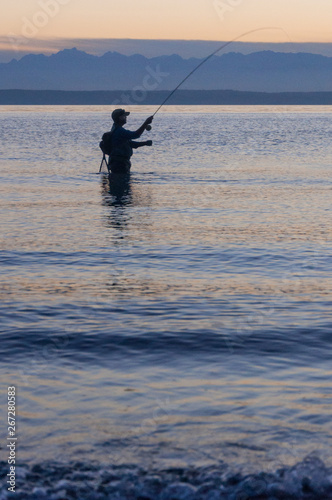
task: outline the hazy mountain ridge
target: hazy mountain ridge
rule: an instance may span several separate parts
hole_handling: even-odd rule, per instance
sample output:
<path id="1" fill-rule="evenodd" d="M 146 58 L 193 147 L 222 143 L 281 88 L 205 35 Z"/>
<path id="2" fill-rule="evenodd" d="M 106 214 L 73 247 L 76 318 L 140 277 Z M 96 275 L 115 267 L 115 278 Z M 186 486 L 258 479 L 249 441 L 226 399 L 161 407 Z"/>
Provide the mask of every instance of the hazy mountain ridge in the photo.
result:
<path id="1" fill-rule="evenodd" d="M 27 55 L 18 61 L 14 59 L 10 62 L 0 64 L 0 89 L 61 90 L 81 91 L 94 90 L 120 90 L 137 92 L 173 89 L 179 82 L 203 60 L 196 58 L 184 59 L 178 55 L 147 58 L 139 54 L 128 56 L 115 52 L 108 52 L 101 56 L 95 56 L 76 49 L 66 49 L 50 56 L 40 55 Z M 240 91 L 269 92 L 332 92 L 332 57 L 306 53 L 282 53 L 270 51 L 262 51 L 246 55 L 234 52 L 213 57 L 190 78 L 182 88 L 194 90 L 230 89 Z"/>

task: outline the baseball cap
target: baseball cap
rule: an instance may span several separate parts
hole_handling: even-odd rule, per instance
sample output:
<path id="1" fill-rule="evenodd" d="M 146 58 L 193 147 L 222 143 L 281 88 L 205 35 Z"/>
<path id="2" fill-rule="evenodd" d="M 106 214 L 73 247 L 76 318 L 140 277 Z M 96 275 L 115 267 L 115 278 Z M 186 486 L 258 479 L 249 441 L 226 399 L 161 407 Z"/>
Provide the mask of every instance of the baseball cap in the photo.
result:
<path id="1" fill-rule="evenodd" d="M 112 115 L 111 115 L 114 122 L 116 122 L 119 118 L 119 117 L 123 115 L 127 116 L 131 113 L 129 112 L 127 112 L 123 109 L 115 109 L 112 113 Z"/>

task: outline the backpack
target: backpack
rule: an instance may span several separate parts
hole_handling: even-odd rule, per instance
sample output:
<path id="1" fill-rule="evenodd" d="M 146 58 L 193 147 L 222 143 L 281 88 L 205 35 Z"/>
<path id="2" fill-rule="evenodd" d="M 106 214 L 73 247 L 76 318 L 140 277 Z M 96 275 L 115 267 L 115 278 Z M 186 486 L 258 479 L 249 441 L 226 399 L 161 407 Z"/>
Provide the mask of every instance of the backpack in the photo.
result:
<path id="1" fill-rule="evenodd" d="M 99 146 L 102 151 L 104 155 L 111 155 L 112 151 L 112 143 L 111 139 L 113 132 L 107 132 L 102 135 L 102 140 L 99 145 Z"/>

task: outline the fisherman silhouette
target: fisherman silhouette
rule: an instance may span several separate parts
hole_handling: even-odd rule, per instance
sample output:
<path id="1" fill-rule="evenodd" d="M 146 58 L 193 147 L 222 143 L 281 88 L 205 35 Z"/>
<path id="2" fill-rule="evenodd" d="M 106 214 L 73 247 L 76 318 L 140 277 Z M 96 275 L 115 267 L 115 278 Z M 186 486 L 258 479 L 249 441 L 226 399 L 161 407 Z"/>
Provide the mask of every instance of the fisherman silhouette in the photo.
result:
<path id="1" fill-rule="evenodd" d="M 123 109 L 115 109 L 112 113 L 113 125 L 111 131 L 103 135 L 104 150 L 105 149 L 104 153 L 109 154 L 108 170 L 113 174 L 127 174 L 130 172 L 131 164 L 130 159 L 133 153 L 133 150 L 143 146 L 152 146 L 152 142 L 151 140 L 140 142 L 134 141 L 142 135 L 145 130 L 149 130 L 151 129 L 150 125 L 153 119 L 153 116 L 148 117 L 143 124 L 135 131 L 131 131 L 124 128 L 124 126 L 127 122 L 127 116 L 131 113 L 126 111 Z"/>

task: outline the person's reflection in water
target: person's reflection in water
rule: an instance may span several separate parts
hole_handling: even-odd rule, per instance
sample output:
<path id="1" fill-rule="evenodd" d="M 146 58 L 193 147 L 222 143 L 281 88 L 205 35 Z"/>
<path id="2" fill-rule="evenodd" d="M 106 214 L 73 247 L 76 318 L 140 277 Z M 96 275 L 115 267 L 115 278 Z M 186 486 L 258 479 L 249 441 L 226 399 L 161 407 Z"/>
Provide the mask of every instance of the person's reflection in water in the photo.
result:
<path id="1" fill-rule="evenodd" d="M 131 205 L 132 203 L 132 194 L 130 178 L 130 173 L 124 175 L 122 174 L 112 174 L 102 176 L 102 188 L 103 204 L 111 207 Z"/>
<path id="2" fill-rule="evenodd" d="M 128 227 L 130 217 L 130 213 L 127 212 L 126 207 L 130 206 L 133 202 L 130 178 L 130 173 L 125 175 L 121 174 L 115 174 L 103 175 L 101 180 L 102 196 L 102 204 L 111 208 L 108 214 L 106 221 L 106 227 L 117 230 L 116 239 L 123 239 L 124 237 L 123 231 Z"/>

